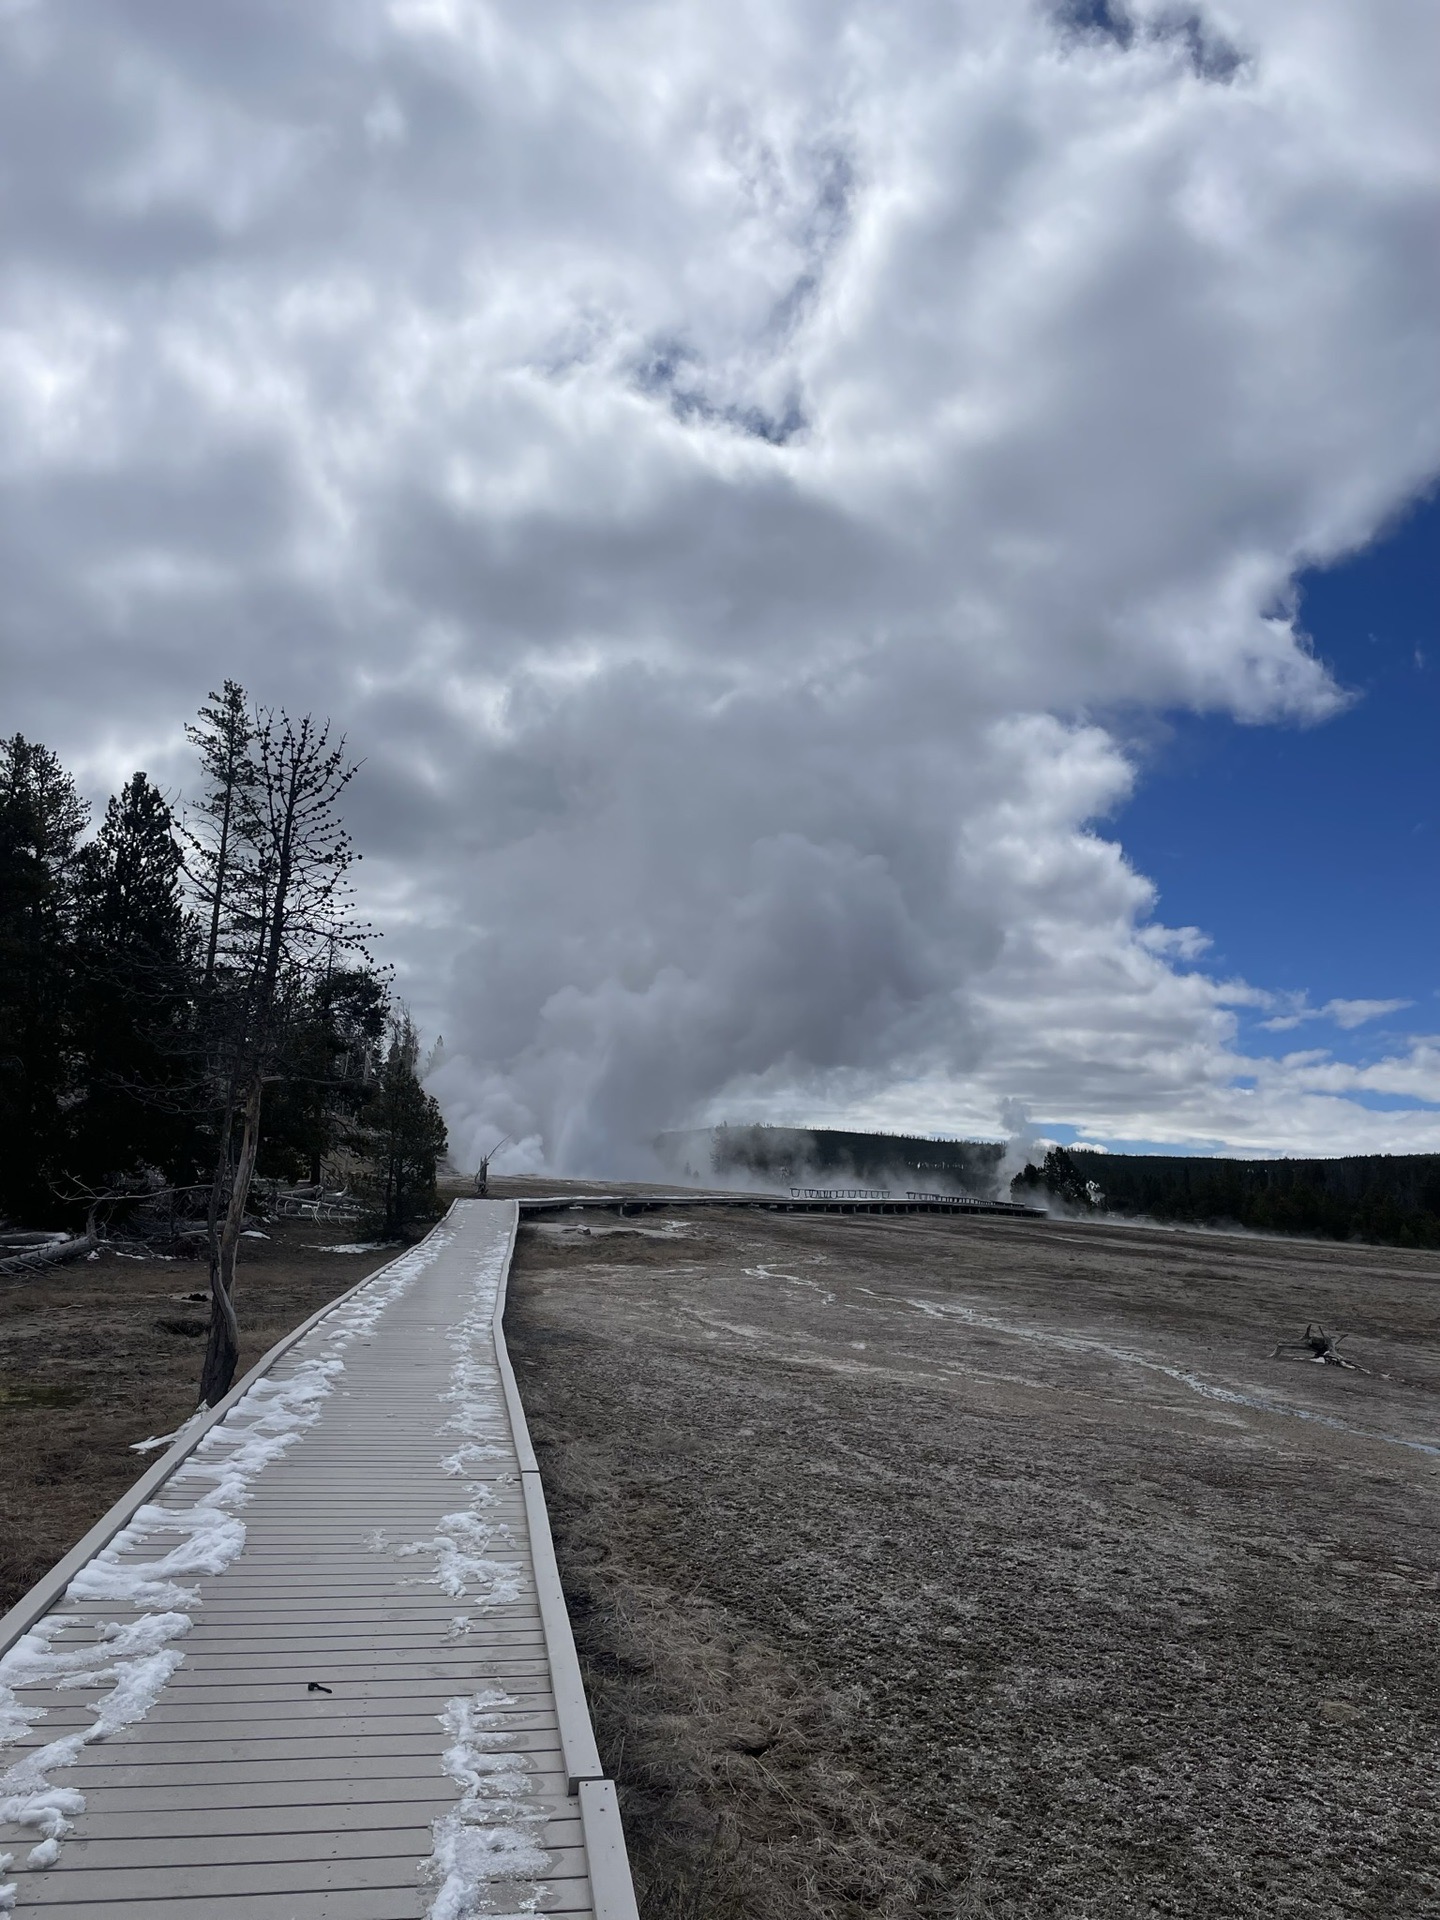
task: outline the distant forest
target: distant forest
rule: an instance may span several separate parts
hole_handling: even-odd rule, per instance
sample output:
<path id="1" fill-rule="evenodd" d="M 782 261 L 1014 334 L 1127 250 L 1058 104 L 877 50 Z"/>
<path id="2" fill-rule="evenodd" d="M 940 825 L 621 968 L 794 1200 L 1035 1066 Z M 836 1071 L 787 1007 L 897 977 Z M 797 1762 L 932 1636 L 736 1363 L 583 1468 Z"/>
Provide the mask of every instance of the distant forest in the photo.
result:
<path id="1" fill-rule="evenodd" d="M 1354 1156 L 1331 1159 L 1240 1160 L 1203 1157 L 1119 1155 L 1060 1149 L 1038 1173 L 1038 1183 L 1062 1191 L 1094 1182 L 1102 1192 L 1104 1211 L 1172 1222 L 1235 1224 L 1254 1230 L 1413 1247 L 1440 1247 L 1440 1155 Z"/>
<path id="2" fill-rule="evenodd" d="M 1412 1247 L 1440 1247 L 1440 1155 L 1261 1160 L 1107 1154 L 1058 1147 L 1014 1178 L 1005 1197 L 1034 1200 L 1047 1195 L 1078 1211 L 1205 1225 L 1235 1225 L 1257 1231 Z M 724 1180 L 740 1173 L 775 1187 L 842 1182 L 904 1190 L 958 1191 L 984 1198 L 1001 1197 L 1002 1144 L 820 1129 L 728 1125 L 711 1131 L 661 1136 L 662 1157 L 679 1173 Z"/>

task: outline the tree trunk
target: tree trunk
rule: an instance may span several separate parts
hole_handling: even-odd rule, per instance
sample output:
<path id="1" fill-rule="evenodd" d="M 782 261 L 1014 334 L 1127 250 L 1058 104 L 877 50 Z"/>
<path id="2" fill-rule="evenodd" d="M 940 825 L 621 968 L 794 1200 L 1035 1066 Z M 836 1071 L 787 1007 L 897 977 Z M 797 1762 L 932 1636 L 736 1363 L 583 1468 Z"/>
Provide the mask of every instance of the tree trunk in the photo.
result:
<path id="1" fill-rule="evenodd" d="M 230 1390 L 239 1360 L 239 1330 L 234 1305 L 236 1254 L 259 1144 L 263 1081 L 257 1071 L 247 1091 L 240 1146 L 222 1222 L 213 1195 L 210 1228 L 211 1325 L 200 1385 L 200 1402 L 213 1406 Z"/>

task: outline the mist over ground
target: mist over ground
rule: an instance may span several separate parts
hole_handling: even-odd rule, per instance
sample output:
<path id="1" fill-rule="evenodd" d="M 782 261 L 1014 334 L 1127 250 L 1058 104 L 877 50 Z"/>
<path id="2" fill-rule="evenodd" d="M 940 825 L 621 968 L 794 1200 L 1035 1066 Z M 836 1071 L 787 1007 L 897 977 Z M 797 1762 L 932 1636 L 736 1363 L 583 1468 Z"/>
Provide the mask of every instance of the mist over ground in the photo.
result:
<path id="1" fill-rule="evenodd" d="M 1440 1147 L 1440 1049 L 1420 1011 L 1359 1066 L 1328 1049 L 1327 1035 L 1401 1011 L 1383 995 L 1336 1004 L 1291 1055 L 1247 1054 L 1238 1016 L 1289 1006 L 1266 985 L 1207 967 L 1205 930 L 1170 926 L 1105 822 L 1126 799 L 1167 708 L 1221 711 L 1249 724 L 1323 724 L 1347 698 L 1307 646 L 1293 576 L 1367 542 L 1440 471 L 1440 130 L 1432 108 L 1440 19 L 1426 0 L 1248 0 L 1188 10 L 1134 0 L 649 6 L 467 0 L 55 8 L 0 6 L 0 105 L 12 151 L 0 390 L 8 723 L 51 743 L 102 793 L 137 765 L 183 788 L 185 714 L 227 672 L 262 699 L 334 713 L 367 763 L 353 793 L 369 902 L 409 1000 L 447 1055 L 434 1077 L 462 1162 L 511 1133 L 514 1169 L 643 1174 L 657 1132 L 732 1118 L 1010 1136 L 1017 1111 L 1103 1138 L 1317 1152 Z"/>

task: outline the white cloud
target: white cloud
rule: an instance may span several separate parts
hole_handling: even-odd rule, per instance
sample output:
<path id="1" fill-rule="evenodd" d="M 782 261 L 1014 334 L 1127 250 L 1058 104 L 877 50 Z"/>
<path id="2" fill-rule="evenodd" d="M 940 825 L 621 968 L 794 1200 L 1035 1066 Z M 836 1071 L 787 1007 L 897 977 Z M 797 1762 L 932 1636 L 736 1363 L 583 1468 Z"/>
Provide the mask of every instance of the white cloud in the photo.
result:
<path id="1" fill-rule="evenodd" d="M 1138 937 L 1143 945 L 1153 953 L 1173 955 L 1178 961 L 1198 961 L 1212 945 L 1212 939 L 1194 926 L 1170 927 L 1152 921 L 1138 930 Z"/>
<path id="2" fill-rule="evenodd" d="M 1414 1003 L 1406 999 L 1331 999 L 1322 1010 L 1324 1016 L 1331 1019 L 1343 1029 L 1352 1030 L 1370 1021 L 1408 1008 Z"/>
<path id="3" fill-rule="evenodd" d="M 0 107 L 15 151 L 0 345 L 3 631 L 15 721 L 100 772 L 134 753 L 176 778 L 175 715 L 228 671 L 265 696 L 334 710 L 368 758 L 355 805 L 373 888 L 412 994 L 451 1048 L 440 1078 L 463 1146 L 512 1130 L 564 1165 L 619 1165 L 654 1127 L 725 1108 L 995 1129 L 1006 1096 L 1093 1133 L 1273 1145 L 1440 1139 L 1427 1112 L 1393 1115 L 1237 1049 L 1237 1007 L 1303 1018 L 1258 987 L 1206 975 L 1204 932 L 1156 925 L 1151 887 L 1096 829 L 1133 778 L 1105 714 L 1179 702 L 1262 719 L 1321 720 L 1339 700 L 1287 609 L 1294 569 L 1353 547 L 1440 466 L 1440 380 L 1433 253 L 1440 157 L 1430 86 L 1437 18 L 1425 0 L 1240 0 L 1194 13 L 961 2 L 580 7 L 551 0 L 162 9 L 129 5 L 0 13 Z M 1344 1026 L 1400 1007 L 1354 1000 L 1324 1010 Z"/>
<path id="4" fill-rule="evenodd" d="M 1305 1023 L 1318 1020 L 1328 1020 L 1348 1032 L 1371 1021 L 1410 1007 L 1414 1003 L 1407 999 L 1332 999 L 1319 1008 L 1309 1006 L 1307 996 L 1302 993 L 1266 997 L 1272 1002 L 1282 1004 L 1286 1010 L 1259 1023 L 1263 1030 L 1275 1033 L 1293 1031 Z"/>

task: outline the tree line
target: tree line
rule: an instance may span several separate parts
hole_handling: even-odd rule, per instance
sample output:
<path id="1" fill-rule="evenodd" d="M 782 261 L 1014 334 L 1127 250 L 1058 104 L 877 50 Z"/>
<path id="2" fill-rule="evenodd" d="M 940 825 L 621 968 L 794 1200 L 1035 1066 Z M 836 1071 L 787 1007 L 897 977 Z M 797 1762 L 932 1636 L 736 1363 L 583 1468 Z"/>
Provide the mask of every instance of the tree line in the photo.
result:
<path id="1" fill-rule="evenodd" d="M 434 1211 L 437 1162 L 447 1147 L 443 1119 L 420 1082 L 417 1031 L 370 954 L 371 930 L 357 918 L 349 873 L 356 856 L 342 806 L 357 769 L 327 723 L 257 706 L 229 679 L 186 730 L 198 762 L 198 786 L 182 811 L 140 770 L 110 799 L 98 826 L 54 752 L 17 734 L 0 744 L 0 1215 L 17 1226 L 53 1226 L 162 1191 L 206 1225 L 212 1314 L 200 1395 L 212 1405 L 232 1383 L 240 1346 L 234 1296 L 236 1255 L 256 1179 L 319 1182 L 327 1159 L 343 1148 L 363 1174 L 380 1232 L 395 1234 Z"/>
<path id="2" fill-rule="evenodd" d="M 1077 1210 L 1146 1217 L 1166 1222 L 1241 1226 L 1251 1230 L 1409 1247 L 1440 1248 L 1440 1155 L 1371 1155 L 1316 1159 L 1251 1160 L 1189 1156 L 1099 1154 L 1083 1149 L 1053 1148 L 1041 1167 L 1027 1166 L 1011 1187 L 1014 1198 L 1025 1199 L 1045 1191 Z"/>

